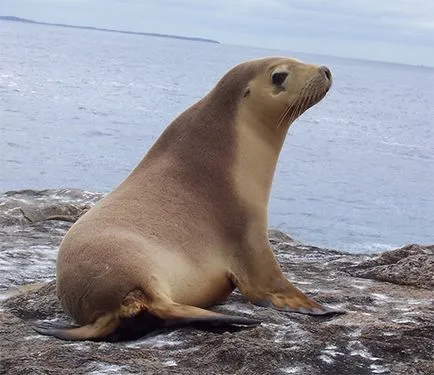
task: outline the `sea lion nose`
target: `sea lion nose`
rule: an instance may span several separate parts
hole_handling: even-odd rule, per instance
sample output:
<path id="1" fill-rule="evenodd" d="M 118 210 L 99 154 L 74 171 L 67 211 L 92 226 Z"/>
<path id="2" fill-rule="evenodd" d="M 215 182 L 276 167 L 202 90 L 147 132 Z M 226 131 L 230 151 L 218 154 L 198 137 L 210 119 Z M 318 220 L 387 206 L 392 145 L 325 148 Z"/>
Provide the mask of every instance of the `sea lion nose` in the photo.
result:
<path id="1" fill-rule="evenodd" d="M 331 72 L 326 66 L 320 66 L 320 70 L 324 73 L 325 77 L 330 81 L 332 77 Z"/>

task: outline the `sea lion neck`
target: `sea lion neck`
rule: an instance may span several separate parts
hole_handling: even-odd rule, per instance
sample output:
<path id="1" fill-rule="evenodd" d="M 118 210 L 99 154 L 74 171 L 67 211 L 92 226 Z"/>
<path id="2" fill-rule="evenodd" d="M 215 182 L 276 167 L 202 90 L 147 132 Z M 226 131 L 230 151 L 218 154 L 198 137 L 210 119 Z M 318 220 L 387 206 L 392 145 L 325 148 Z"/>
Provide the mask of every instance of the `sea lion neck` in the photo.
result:
<path id="1" fill-rule="evenodd" d="M 206 211 L 216 230 L 224 237 L 232 238 L 236 236 L 242 237 L 245 231 L 243 228 L 246 222 L 246 214 L 238 199 L 238 193 L 235 189 L 232 172 L 237 156 L 237 118 L 239 105 L 245 85 L 254 72 L 249 75 L 244 75 L 237 80 L 232 74 L 224 78 L 204 97 L 176 118 L 164 131 L 126 181 L 128 185 L 141 186 L 142 191 L 159 190 L 159 194 L 164 194 L 165 200 L 181 205 L 191 205 L 190 211 L 194 214 L 196 206 L 202 211 L 206 206 Z M 172 190 L 162 189 L 161 185 L 170 185 Z M 198 212 L 195 216 L 200 217 Z"/>
<path id="2" fill-rule="evenodd" d="M 286 126 L 279 129 L 270 128 L 267 124 L 262 123 L 248 110 L 242 108 L 238 117 L 239 121 L 237 125 L 237 156 L 234 166 L 234 172 L 237 188 L 237 190 L 247 194 L 246 200 L 253 201 L 252 196 L 262 210 L 266 210 L 271 191 L 272 183 L 279 156 L 283 146 L 287 132 Z M 266 216 L 265 212 L 262 213 Z"/>
<path id="3" fill-rule="evenodd" d="M 246 65 L 230 71 L 217 83 L 209 93 L 173 120 L 150 149 L 138 167 L 140 168 L 146 165 L 149 160 L 162 155 L 170 154 L 185 161 L 189 160 L 194 164 L 204 157 L 220 158 L 227 166 L 234 155 L 235 131 L 238 104 L 248 83 L 256 74 L 256 70 Z"/>

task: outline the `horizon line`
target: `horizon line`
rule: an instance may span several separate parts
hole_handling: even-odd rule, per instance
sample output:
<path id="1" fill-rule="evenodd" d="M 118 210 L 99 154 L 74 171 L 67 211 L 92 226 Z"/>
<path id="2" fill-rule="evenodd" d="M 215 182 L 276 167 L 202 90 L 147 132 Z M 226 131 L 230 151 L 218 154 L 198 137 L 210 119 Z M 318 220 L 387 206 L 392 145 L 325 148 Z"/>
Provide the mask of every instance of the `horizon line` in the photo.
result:
<path id="1" fill-rule="evenodd" d="M 122 34 L 144 36 L 158 37 L 201 42 L 247 48 L 253 48 L 274 51 L 290 52 L 288 51 L 282 49 L 255 45 L 246 44 L 228 43 L 205 37 L 200 37 L 186 36 L 174 34 L 166 34 L 153 32 L 139 31 L 123 30 L 106 28 L 86 25 L 77 25 L 39 21 L 17 16 L 6 16 L 0 15 L 0 21 L 19 22 L 31 24 L 79 29 L 94 31 L 118 33 Z M 338 59 L 367 62 L 377 64 L 389 64 L 401 66 L 406 66 L 427 69 L 434 69 L 434 65 L 425 65 L 418 63 L 408 63 L 386 60 L 346 56 L 342 55 L 328 54 L 304 51 L 291 51 L 291 52 L 316 56 L 330 57 Z"/>

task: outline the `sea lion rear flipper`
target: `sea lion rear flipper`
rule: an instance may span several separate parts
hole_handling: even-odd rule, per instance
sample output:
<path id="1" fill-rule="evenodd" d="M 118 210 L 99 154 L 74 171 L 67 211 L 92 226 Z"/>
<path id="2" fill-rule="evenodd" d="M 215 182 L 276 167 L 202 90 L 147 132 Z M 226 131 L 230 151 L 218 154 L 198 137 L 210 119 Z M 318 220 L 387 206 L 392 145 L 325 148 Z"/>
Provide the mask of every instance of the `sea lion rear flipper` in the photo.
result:
<path id="1" fill-rule="evenodd" d="M 230 326 L 234 325 L 249 326 L 256 326 L 262 323 L 258 320 L 244 317 L 228 315 L 207 310 L 192 306 L 173 303 L 165 306 L 153 306 L 148 309 L 150 313 L 166 321 L 166 326 L 181 325 L 189 325 L 220 326 Z"/>
<path id="2" fill-rule="evenodd" d="M 75 341 L 80 340 L 89 340 L 103 338 L 114 332 L 119 325 L 119 318 L 113 314 L 100 317 L 94 323 L 82 326 L 72 326 L 59 323 L 44 322 L 32 325 L 32 328 L 37 332 L 43 335 L 53 336 L 63 340 L 71 340 Z"/>

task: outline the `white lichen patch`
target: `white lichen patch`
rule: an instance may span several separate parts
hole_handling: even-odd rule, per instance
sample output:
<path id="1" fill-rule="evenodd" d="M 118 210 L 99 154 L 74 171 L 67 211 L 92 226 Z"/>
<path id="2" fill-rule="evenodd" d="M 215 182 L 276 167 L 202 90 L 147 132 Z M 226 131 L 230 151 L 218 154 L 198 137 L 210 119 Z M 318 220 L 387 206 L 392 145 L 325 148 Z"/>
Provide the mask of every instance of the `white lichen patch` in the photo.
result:
<path id="1" fill-rule="evenodd" d="M 375 281 L 370 279 L 352 279 L 351 282 L 351 286 L 361 290 L 361 289 L 365 289 L 375 284 Z"/>
<path id="2" fill-rule="evenodd" d="M 394 323 L 401 324 L 413 324 L 417 323 L 414 319 L 402 317 L 401 318 L 397 318 L 390 320 Z"/>
<path id="3" fill-rule="evenodd" d="M 335 345 L 329 345 L 324 348 L 326 349 L 321 350 L 321 353 L 328 356 L 335 357 L 339 355 L 343 355 L 345 354 L 337 350 L 339 348 Z"/>
<path id="4" fill-rule="evenodd" d="M 145 338 L 133 343 L 126 345 L 126 347 L 131 348 L 144 348 L 142 347 L 156 348 L 158 349 L 168 347 L 175 348 L 184 344 L 184 341 L 178 340 L 174 340 L 173 337 L 177 335 L 176 331 L 167 334 L 163 334 Z"/>
<path id="5" fill-rule="evenodd" d="M 373 374 L 381 374 L 390 373 L 388 367 L 373 363 L 373 364 L 370 365 L 370 369 L 371 369 Z"/>
<path id="6" fill-rule="evenodd" d="M 90 347 L 84 343 L 73 343 L 69 344 L 66 344 L 66 346 L 67 346 L 74 349 L 78 351 L 89 351 L 90 349 Z"/>
<path id="7" fill-rule="evenodd" d="M 372 361 L 377 361 L 382 359 L 372 355 L 366 347 L 359 341 L 350 341 L 347 348 L 351 356 L 359 356 L 365 359 Z"/>
<path id="8" fill-rule="evenodd" d="M 302 374 L 304 373 L 300 367 L 293 367 L 289 368 L 290 367 L 281 369 L 281 371 L 285 374 Z"/>
<path id="9" fill-rule="evenodd" d="M 331 365 L 334 361 L 335 356 L 343 355 L 345 354 L 337 350 L 339 348 L 335 345 L 331 344 L 326 346 L 322 351 L 321 349 L 321 354 L 319 357 L 322 361 Z"/>
<path id="10" fill-rule="evenodd" d="M 381 305 L 379 304 L 376 305 L 378 306 L 372 305 L 364 305 L 363 308 L 374 313 L 379 311 L 378 305 Z M 380 304 L 382 305 L 384 305 L 384 304 Z"/>
<path id="11" fill-rule="evenodd" d="M 173 360 L 168 360 L 164 362 L 163 361 L 163 366 L 168 367 L 178 366 L 177 365 L 177 363 Z"/>
<path id="12" fill-rule="evenodd" d="M 312 282 L 303 280 L 301 281 L 302 280 L 297 280 L 297 284 L 304 285 L 311 285 L 312 283 Z"/>
<path id="13" fill-rule="evenodd" d="M 270 331 L 275 332 L 274 342 L 279 343 L 286 342 L 285 337 L 287 332 L 289 332 L 289 326 L 284 326 L 272 323 L 267 323 L 263 322 L 262 324 L 264 327 L 269 329 Z"/>
<path id="14" fill-rule="evenodd" d="M 407 305 L 406 302 L 402 302 L 400 305 L 395 308 L 398 311 L 402 313 L 404 314 L 402 315 L 409 314 L 414 314 L 414 305 Z"/>
<path id="15" fill-rule="evenodd" d="M 101 350 L 110 350 L 112 348 L 114 344 L 109 342 L 100 342 L 96 345 L 98 345 L 98 349 Z"/>
<path id="16" fill-rule="evenodd" d="M 255 312 L 242 305 L 236 304 L 227 304 L 224 307 L 225 309 L 230 311 L 251 315 Z"/>
<path id="17" fill-rule="evenodd" d="M 123 374 L 127 374 L 131 373 L 125 370 L 125 366 L 113 365 L 115 364 L 98 363 L 98 364 L 91 366 L 90 371 L 87 372 L 88 375 L 100 375 L 104 374 L 105 375 Z"/>
<path id="18" fill-rule="evenodd" d="M 262 325 L 266 328 L 275 333 L 274 342 L 281 343 L 297 345 L 301 342 L 309 339 L 308 334 L 299 324 L 293 321 L 290 325 L 283 325 L 271 323 L 267 323 L 263 322 Z"/>
<path id="19" fill-rule="evenodd" d="M 352 285 L 355 289 L 362 290 L 363 290 L 367 288 L 369 286 L 365 284 L 355 283 Z"/>
<path id="20" fill-rule="evenodd" d="M 59 318 L 58 317 L 54 317 L 50 319 L 47 318 L 42 320 L 41 321 L 41 322 L 48 323 L 55 323 L 59 322 Z M 29 299 L 28 302 L 31 303 L 35 303 L 35 301 L 33 299 Z"/>
<path id="21" fill-rule="evenodd" d="M 331 344 L 332 345 L 327 345 L 324 350 L 333 351 L 334 351 L 339 348 L 335 345 Z"/>
<path id="22" fill-rule="evenodd" d="M 392 299 L 391 297 L 381 293 L 371 293 L 371 296 L 378 300 L 382 301 L 387 302 L 391 301 Z"/>
<path id="23" fill-rule="evenodd" d="M 328 356 L 328 355 L 323 354 L 319 356 L 319 360 L 320 359 L 324 362 L 328 364 L 330 364 L 334 363 L 334 359 Z"/>
<path id="24" fill-rule="evenodd" d="M 422 305 L 424 304 L 423 301 L 414 299 L 407 299 L 406 302 L 407 304 L 412 305 Z M 429 300 L 430 304 L 434 304 L 433 303 L 432 299 L 430 302 Z"/>
<path id="25" fill-rule="evenodd" d="M 25 336 L 24 339 L 26 341 L 37 339 L 45 341 L 46 341 L 50 338 L 48 336 L 40 335 L 41 334 L 37 334 L 33 335 Z"/>
<path id="26" fill-rule="evenodd" d="M 360 350 L 355 350 L 351 351 L 350 355 L 353 356 L 359 356 L 366 359 L 376 361 L 376 360 L 380 360 L 380 358 L 375 357 L 371 355 L 369 351 L 365 349 L 358 349 Z"/>

